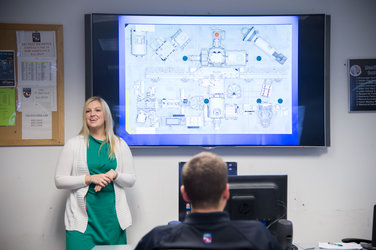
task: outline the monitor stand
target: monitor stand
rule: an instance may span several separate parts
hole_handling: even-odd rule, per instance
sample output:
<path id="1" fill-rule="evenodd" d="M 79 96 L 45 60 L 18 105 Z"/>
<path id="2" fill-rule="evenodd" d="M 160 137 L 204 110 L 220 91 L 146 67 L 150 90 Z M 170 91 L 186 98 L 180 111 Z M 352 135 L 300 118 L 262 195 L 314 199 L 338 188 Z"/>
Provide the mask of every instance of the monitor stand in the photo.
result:
<path id="1" fill-rule="evenodd" d="M 371 241 L 369 240 L 357 238 L 346 238 L 342 239 L 342 242 L 346 243 L 349 242 L 353 242 L 357 243 L 361 245 L 363 249 L 376 250 L 376 205 L 374 205 L 373 216 L 372 235 L 372 239 Z"/>
<path id="2" fill-rule="evenodd" d="M 373 218 L 372 235 L 372 241 L 369 243 L 361 243 L 361 246 L 364 248 L 362 249 L 367 249 L 376 250 L 376 205 L 374 205 Z"/>
<path id="3" fill-rule="evenodd" d="M 361 245 L 363 249 L 367 249 L 376 250 L 376 244 L 374 247 L 372 243 L 361 243 Z"/>

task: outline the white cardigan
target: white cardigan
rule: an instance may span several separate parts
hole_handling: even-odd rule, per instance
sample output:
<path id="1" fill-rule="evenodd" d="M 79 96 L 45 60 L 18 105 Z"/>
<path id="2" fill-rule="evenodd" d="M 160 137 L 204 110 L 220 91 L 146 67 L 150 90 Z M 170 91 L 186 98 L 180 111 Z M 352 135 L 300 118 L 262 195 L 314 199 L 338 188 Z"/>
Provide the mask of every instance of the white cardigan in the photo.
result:
<path id="1" fill-rule="evenodd" d="M 86 229 L 88 221 L 88 217 L 86 209 L 86 196 L 89 186 L 85 184 L 85 176 L 89 174 L 89 170 L 87 164 L 87 143 L 82 135 L 69 139 L 65 145 L 59 159 L 55 175 L 55 184 L 58 189 L 67 189 L 72 190 L 67 198 L 64 221 L 66 230 L 75 230 L 84 233 Z M 115 156 L 117 160 L 117 169 L 118 177 L 114 181 L 115 203 L 117 216 L 120 226 L 123 230 L 132 224 L 132 220 L 129 207 L 126 198 L 125 187 L 132 187 L 136 180 L 133 164 L 133 157 L 129 148 L 123 139 L 116 142 L 115 152 Z"/>

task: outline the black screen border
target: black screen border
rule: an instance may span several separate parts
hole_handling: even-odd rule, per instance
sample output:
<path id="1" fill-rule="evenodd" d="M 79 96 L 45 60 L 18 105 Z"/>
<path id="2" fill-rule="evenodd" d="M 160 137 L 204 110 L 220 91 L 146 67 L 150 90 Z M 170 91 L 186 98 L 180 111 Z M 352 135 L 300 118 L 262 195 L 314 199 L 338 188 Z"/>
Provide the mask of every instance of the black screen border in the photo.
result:
<path id="1" fill-rule="evenodd" d="M 279 147 L 326 147 L 330 146 L 330 120 L 329 97 L 330 31 L 330 15 L 322 14 L 291 14 L 299 17 L 299 44 L 298 55 L 299 59 L 298 88 L 298 105 L 305 108 L 299 108 L 299 116 L 305 118 L 301 121 L 299 145 L 226 145 L 230 146 L 255 147 L 281 146 Z M 109 14 L 93 13 L 85 15 L 85 91 L 86 99 L 92 96 L 97 95 L 103 97 L 109 105 L 112 112 L 115 126 L 115 133 L 118 129 L 119 117 L 119 84 L 118 31 L 118 16 L 124 14 Z M 150 147 L 169 147 L 167 146 L 155 145 Z"/>

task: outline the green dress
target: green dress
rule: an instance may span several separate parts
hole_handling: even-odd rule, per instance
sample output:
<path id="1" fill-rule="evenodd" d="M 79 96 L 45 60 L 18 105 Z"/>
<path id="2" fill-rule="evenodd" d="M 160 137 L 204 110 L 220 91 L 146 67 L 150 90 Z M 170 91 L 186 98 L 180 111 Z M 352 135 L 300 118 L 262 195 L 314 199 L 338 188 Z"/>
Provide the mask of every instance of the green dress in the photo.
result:
<path id="1" fill-rule="evenodd" d="M 85 233 L 82 233 L 78 231 L 66 231 L 66 250 L 78 250 L 91 249 L 96 245 L 119 245 L 127 243 L 126 236 L 126 231 L 121 229 L 117 217 L 115 206 L 115 196 L 113 183 L 112 182 L 98 192 L 94 191 L 95 184 L 90 184 L 86 199 L 86 203 L 88 218 L 88 224 Z M 87 164 L 91 175 L 105 173 L 111 169 L 116 169 L 117 163 L 116 159 L 110 159 L 108 156 L 108 145 L 105 144 L 100 148 L 102 141 L 96 139 L 89 135 L 89 143 L 87 151 Z"/>

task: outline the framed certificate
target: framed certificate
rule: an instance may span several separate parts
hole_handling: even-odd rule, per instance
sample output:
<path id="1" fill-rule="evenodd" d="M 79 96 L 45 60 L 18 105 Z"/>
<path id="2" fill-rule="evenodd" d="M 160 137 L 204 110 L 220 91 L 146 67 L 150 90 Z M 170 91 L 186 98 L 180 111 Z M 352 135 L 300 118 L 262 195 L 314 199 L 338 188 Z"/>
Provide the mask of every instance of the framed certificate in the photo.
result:
<path id="1" fill-rule="evenodd" d="M 376 111 L 376 59 L 348 59 L 348 68 L 349 90 L 349 112 L 360 111 Z"/>

